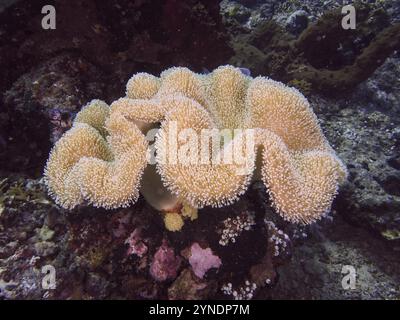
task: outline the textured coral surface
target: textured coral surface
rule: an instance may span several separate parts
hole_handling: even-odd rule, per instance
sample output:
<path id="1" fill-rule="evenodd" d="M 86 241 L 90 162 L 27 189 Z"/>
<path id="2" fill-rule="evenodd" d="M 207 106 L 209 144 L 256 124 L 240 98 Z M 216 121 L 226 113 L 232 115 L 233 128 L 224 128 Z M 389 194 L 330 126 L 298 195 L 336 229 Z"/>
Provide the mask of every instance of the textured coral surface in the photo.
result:
<path id="1" fill-rule="evenodd" d="M 127 96 L 112 103 L 110 107 L 100 101 L 94 101 L 82 109 L 76 117 L 73 128 L 58 141 L 50 155 L 45 171 L 45 176 L 50 192 L 58 203 L 66 208 L 72 208 L 86 200 L 96 206 L 108 208 L 122 207 L 136 201 L 141 177 L 144 170 L 148 147 L 145 137 L 145 124 L 162 123 L 155 142 L 157 169 L 165 186 L 172 193 L 196 207 L 226 205 L 236 200 L 247 188 L 256 168 L 256 152 L 261 154 L 261 178 L 267 187 L 274 207 L 289 221 L 308 223 L 318 219 L 329 210 L 339 184 L 345 180 L 346 170 L 324 137 L 306 98 L 299 91 L 264 77 L 252 78 L 243 74 L 240 69 L 229 66 L 222 66 L 207 75 L 199 75 L 185 68 L 172 68 L 163 72 L 159 78 L 143 73 L 136 74 L 128 81 Z M 252 130 L 253 138 L 250 152 L 244 153 L 245 162 L 235 162 L 214 161 L 212 152 L 206 156 L 207 163 L 200 161 L 203 150 L 197 148 L 199 141 L 190 141 L 188 149 L 189 159 L 171 153 L 188 146 L 188 141 L 177 136 L 186 129 L 200 136 L 204 130 L 243 129 Z M 247 147 L 242 135 L 233 135 L 228 142 L 224 140 L 221 153 L 225 156 L 233 145 L 233 152 L 242 153 Z M 165 222 L 173 221 L 171 214 Z"/>

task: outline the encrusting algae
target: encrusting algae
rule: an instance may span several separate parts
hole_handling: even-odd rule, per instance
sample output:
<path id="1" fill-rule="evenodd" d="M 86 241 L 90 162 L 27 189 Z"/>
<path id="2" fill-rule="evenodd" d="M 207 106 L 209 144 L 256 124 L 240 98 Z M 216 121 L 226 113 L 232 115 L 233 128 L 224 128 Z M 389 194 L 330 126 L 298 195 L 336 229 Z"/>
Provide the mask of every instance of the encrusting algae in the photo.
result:
<path id="1" fill-rule="evenodd" d="M 126 96 L 112 103 L 110 107 L 98 100 L 93 101 L 83 108 L 77 116 L 72 128 L 57 142 L 50 154 L 45 170 L 45 179 L 50 193 L 59 205 L 71 209 L 84 202 L 107 209 L 128 206 L 136 201 L 140 191 L 149 203 L 165 214 L 164 219 L 167 228 L 172 231 L 180 230 L 184 223 L 183 218 L 188 217 L 192 220 L 197 217 L 197 209 L 206 206 L 222 207 L 236 201 L 246 190 L 252 179 L 259 177 L 267 187 L 274 208 L 289 222 L 311 223 L 328 212 L 341 182 L 345 180 L 347 173 L 344 166 L 328 143 L 307 100 L 298 90 L 264 77 L 253 78 L 242 73 L 239 68 L 223 65 L 207 75 L 195 73 L 186 68 L 171 68 L 163 72 L 159 78 L 145 73 L 137 73 L 128 82 Z M 236 132 L 217 144 L 222 148 L 215 154 L 211 151 L 210 140 L 216 136 L 220 139 L 226 131 Z M 199 148 L 200 143 L 195 137 L 203 137 L 204 130 L 212 134 L 205 139 L 206 148 Z M 148 132 L 155 127 L 156 131 L 154 146 L 149 145 Z M 240 153 L 243 161 L 225 161 L 232 150 L 234 159 Z M 251 131 L 252 145 L 245 138 Z M 246 135 L 236 134 L 237 130 L 246 131 Z M 153 147 L 156 153 L 151 164 Z"/>

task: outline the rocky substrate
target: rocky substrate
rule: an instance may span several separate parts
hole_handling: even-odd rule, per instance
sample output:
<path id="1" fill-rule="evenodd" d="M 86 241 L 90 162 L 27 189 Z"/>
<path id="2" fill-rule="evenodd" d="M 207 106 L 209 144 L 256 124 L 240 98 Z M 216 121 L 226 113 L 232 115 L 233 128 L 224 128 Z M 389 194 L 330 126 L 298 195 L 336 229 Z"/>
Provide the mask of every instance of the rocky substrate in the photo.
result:
<path id="1" fill-rule="evenodd" d="M 400 276 L 398 271 L 400 267 L 400 248 L 393 248 L 385 241 L 362 228 L 350 224 L 336 214 L 333 221 L 326 223 L 316 230 L 295 249 L 290 263 L 278 269 L 279 279 L 276 286 L 263 292 L 259 297 L 265 299 L 393 299 L 398 300 L 400 296 Z M 355 287 L 344 289 L 342 285 L 343 278 L 348 274 L 345 266 L 355 267 Z"/>
<path id="2" fill-rule="evenodd" d="M 298 227 L 281 222 L 265 202 L 265 188 L 258 183 L 235 205 L 220 210 L 201 210 L 198 220 L 186 223 L 181 232 L 173 233 L 165 231 L 161 215 L 150 208 L 142 200 L 132 208 L 110 212 L 82 207 L 72 211 L 64 211 L 55 206 L 45 193 L 41 181 L 15 177 L 2 182 L 3 195 L 0 199 L 0 298 L 9 299 L 236 299 L 398 299 L 400 295 L 399 287 L 400 247 L 389 244 L 384 238 L 365 229 L 349 223 L 336 210 L 328 217 L 309 227 Z M 342 286 L 342 268 L 349 265 L 356 270 L 356 288 L 345 291 Z M 54 267 L 56 280 L 54 291 L 42 286 L 46 267 Z"/>
<path id="3" fill-rule="evenodd" d="M 240 26 L 248 30 L 250 30 L 267 21 L 273 20 L 274 21 L 291 33 L 298 36 L 309 24 L 315 22 L 321 15 L 330 10 L 336 9 L 353 2 L 351 1 L 337 1 L 301 0 L 287 1 L 273 0 L 269 1 L 257 0 L 223 0 L 221 3 L 221 12 L 227 24 L 238 27 Z M 400 6 L 397 0 L 388 0 L 382 1 L 372 0 L 367 2 L 378 8 L 381 8 L 385 10 L 393 22 L 398 22 L 400 14 Z"/>
<path id="4" fill-rule="evenodd" d="M 400 106 L 397 96 L 400 91 L 398 76 L 399 57 L 397 53 L 385 62 L 383 66 L 376 71 L 372 77 L 360 85 L 356 91 L 346 99 L 328 100 L 318 97 L 312 98 L 312 103 L 315 107 L 328 138 L 348 167 L 349 177 L 347 183 L 343 186 L 335 203 L 337 209 L 347 220 L 385 238 L 395 246 L 399 246 L 400 236 L 400 167 L 399 163 L 400 155 L 400 121 L 398 117 Z"/>

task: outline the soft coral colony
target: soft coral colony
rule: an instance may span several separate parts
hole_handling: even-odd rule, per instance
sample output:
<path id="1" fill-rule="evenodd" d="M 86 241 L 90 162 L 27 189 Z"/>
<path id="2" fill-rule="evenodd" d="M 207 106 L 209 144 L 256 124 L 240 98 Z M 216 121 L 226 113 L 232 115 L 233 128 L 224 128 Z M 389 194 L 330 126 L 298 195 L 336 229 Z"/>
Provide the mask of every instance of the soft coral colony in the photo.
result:
<path id="1" fill-rule="evenodd" d="M 69 210 L 84 202 L 109 209 L 128 206 L 137 200 L 140 192 L 151 205 L 165 213 L 165 222 L 168 229 L 174 231 L 181 229 L 185 217 L 196 218 L 196 208 L 207 206 L 224 206 L 238 199 L 246 190 L 252 179 L 261 179 L 266 186 L 273 206 L 284 218 L 292 222 L 311 223 L 327 213 L 340 185 L 346 178 L 346 169 L 327 141 L 307 100 L 300 92 L 283 84 L 264 77 L 253 78 L 242 73 L 240 69 L 230 66 L 222 66 L 207 74 L 197 74 L 186 68 L 171 68 L 163 72 L 159 78 L 145 73 L 137 73 L 128 81 L 126 96 L 109 105 L 99 100 L 92 101 L 79 112 L 71 129 L 62 136 L 51 151 L 45 170 L 45 180 L 50 193 L 58 204 Z M 168 139 L 172 133 L 173 123 L 177 133 L 187 128 L 198 134 L 205 129 L 254 129 L 254 156 L 249 155 L 245 162 L 199 162 L 165 161 L 165 156 L 171 153 L 172 148 L 184 147 L 187 141 L 176 139 L 173 147 Z M 241 150 L 245 148 L 242 137 L 235 136 L 221 147 L 226 149 L 236 142 Z M 151 128 L 158 128 L 153 146 L 149 145 L 148 133 Z M 156 150 L 155 165 L 148 164 L 152 147 Z"/>

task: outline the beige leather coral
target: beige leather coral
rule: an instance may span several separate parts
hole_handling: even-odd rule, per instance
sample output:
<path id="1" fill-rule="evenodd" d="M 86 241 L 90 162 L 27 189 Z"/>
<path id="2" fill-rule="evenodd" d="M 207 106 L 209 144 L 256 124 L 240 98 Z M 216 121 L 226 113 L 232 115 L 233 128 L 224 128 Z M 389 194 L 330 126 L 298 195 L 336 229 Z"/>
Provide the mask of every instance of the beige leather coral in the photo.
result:
<path id="1" fill-rule="evenodd" d="M 194 207 L 213 206 L 223 206 L 231 203 L 244 193 L 252 179 L 260 178 L 267 187 L 273 205 L 284 218 L 293 222 L 311 223 L 328 211 L 340 184 L 346 177 L 346 169 L 329 145 L 308 102 L 301 93 L 280 83 L 264 77 L 251 78 L 232 66 L 221 66 L 208 75 L 197 74 L 185 68 L 172 68 L 163 72 L 160 78 L 144 73 L 135 74 L 128 82 L 126 96 L 112 103 L 111 108 L 98 101 L 91 103 L 79 113 L 72 128 L 56 144 L 50 155 L 45 172 L 46 181 L 51 194 L 60 205 L 71 208 L 84 201 L 107 208 L 112 208 L 129 205 L 137 199 L 139 189 L 149 203 L 158 209 L 168 211 L 169 215 L 165 218 L 176 231 L 183 223 L 173 215 L 181 203 L 189 204 Z M 148 133 L 151 128 L 160 128 L 155 135 L 155 164 L 148 164 L 153 150 L 149 144 Z"/>
<path id="2" fill-rule="evenodd" d="M 71 209 L 85 200 L 97 207 L 111 208 L 124 207 L 137 200 L 139 193 L 138 189 L 143 171 L 146 164 L 147 142 L 140 130 L 118 114 L 109 115 L 110 109 L 105 103 L 95 99 L 82 109 L 77 115 L 72 128 L 63 135 L 51 151 L 44 173 L 45 181 L 50 193 L 58 204 L 67 209 Z"/>

